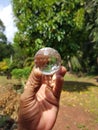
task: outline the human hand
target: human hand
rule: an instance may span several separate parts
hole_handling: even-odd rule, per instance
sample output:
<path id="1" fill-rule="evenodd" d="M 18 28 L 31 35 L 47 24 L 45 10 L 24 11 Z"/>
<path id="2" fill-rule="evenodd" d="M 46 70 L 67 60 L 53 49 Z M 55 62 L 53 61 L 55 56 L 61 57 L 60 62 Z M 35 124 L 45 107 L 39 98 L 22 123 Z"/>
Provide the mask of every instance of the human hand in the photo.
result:
<path id="1" fill-rule="evenodd" d="M 49 76 L 42 75 L 42 74 L 37 68 L 33 68 L 33 69 L 26 84 L 23 94 L 21 96 L 20 100 L 19 117 L 19 125 L 18 130 L 51 130 L 53 127 L 55 123 L 57 116 L 59 108 L 59 103 L 60 95 L 63 83 L 63 78 L 66 72 L 66 69 L 63 67 L 61 67 L 59 71 L 55 74 L 50 76 L 48 75 Z"/>

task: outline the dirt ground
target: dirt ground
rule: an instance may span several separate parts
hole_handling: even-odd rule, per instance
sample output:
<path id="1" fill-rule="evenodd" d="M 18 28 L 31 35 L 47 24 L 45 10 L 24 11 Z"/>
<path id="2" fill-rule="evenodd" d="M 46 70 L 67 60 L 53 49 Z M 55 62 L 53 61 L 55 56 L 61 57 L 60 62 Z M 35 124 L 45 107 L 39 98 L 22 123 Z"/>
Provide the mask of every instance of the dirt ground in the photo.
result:
<path id="1" fill-rule="evenodd" d="M 92 121 L 94 117 L 89 113 L 85 111 L 84 110 L 84 109 L 77 106 L 74 107 L 70 106 L 60 106 L 60 108 L 56 122 L 54 127 L 53 130 L 98 130 L 98 122 L 94 122 Z"/>
<path id="2" fill-rule="evenodd" d="M 72 106 L 65 104 L 67 105 L 64 105 L 61 103 L 59 111 L 56 122 L 53 129 L 51 130 L 98 130 L 98 116 L 96 121 L 95 116 L 96 115 L 92 116 L 94 115 L 90 113 L 83 108 L 81 107 L 83 106 Z M 0 89 L 0 96 L 2 92 L 3 93 L 7 91 L 5 87 L 4 86 L 4 90 L 1 86 Z M 1 128 L 0 128 L 0 130 L 6 130 Z M 95 78 L 93 82 L 97 82 L 95 80 Z M 17 130 L 15 129 L 10 129 L 13 130 Z M 98 85 L 98 80 L 97 83 Z M 13 100 L 13 95 L 12 98 Z M 2 99 L 2 96 L 1 97 Z M 1 103 L 2 105 L 2 102 Z"/>
<path id="3" fill-rule="evenodd" d="M 82 106 L 70 106 L 61 104 L 60 107 L 57 119 L 55 124 L 53 130 L 98 130 L 98 116 L 97 118 L 96 116 L 97 120 L 95 119 L 95 115 L 92 114 L 84 110 L 86 109 L 82 108 Z M 98 87 L 98 75 L 97 77 L 89 81 L 92 83 L 96 84 Z"/>

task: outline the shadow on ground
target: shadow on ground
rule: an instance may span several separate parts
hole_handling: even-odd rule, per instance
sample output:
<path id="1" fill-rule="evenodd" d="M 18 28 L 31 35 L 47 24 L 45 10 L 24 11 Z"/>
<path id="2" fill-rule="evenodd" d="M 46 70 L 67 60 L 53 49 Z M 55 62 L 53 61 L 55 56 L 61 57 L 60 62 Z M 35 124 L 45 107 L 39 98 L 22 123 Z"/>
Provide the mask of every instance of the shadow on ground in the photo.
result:
<path id="1" fill-rule="evenodd" d="M 84 91 L 88 91 L 90 87 L 95 86 L 93 87 L 98 87 L 98 86 L 92 83 L 87 82 L 75 81 L 65 81 L 63 86 L 63 90 L 66 91 L 72 92 L 77 91 L 77 92 Z"/>

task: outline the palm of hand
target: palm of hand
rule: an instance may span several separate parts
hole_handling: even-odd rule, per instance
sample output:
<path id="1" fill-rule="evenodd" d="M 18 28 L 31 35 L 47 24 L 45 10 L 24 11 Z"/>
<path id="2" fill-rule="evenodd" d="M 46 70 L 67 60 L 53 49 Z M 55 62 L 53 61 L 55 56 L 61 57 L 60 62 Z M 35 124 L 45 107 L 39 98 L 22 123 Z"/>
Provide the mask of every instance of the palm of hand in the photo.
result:
<path id="1" fill-rule="evenodd" d="M 36 110 L 39 108 L 39 112 L 41 113 L 37 115 L 39 116 L 40 114 L 40 120 L 38 126 L 38 130 L 51 130 L 55 122 L 57 116 L 59 104 L 58 101 L 59 99 L 55 97 L 51 88 L 49 87 L 46 86 L 48 85 L 43 84 L 39 91 L 38 92 L 36 96 L 36 100 L 39 107 L 37 107 Z"/>

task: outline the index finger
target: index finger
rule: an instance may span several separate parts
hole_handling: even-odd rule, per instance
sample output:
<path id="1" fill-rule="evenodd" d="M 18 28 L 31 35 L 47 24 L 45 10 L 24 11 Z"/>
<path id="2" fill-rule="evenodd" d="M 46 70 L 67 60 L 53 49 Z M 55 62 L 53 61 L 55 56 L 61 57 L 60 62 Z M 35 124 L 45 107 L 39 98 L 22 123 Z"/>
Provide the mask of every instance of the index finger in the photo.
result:
<path id="1" fill-rule="evenodd" d="M 64 76 L 67 71 L 67 69 L 63 66 L 62 65 L 58 71 L 57 71 L 56 75 L 59 75 Z"/>
<path id="2" fill-rule="evenodd" d="M 54 96 L 58 98 L 59 100 L 61 92 L 64 79 L 63 78 L 66 72 L 66 68 L 62 66 L 58 72 L 54 75 L 52 81 L 53 79 L 53 92 Z"/>

